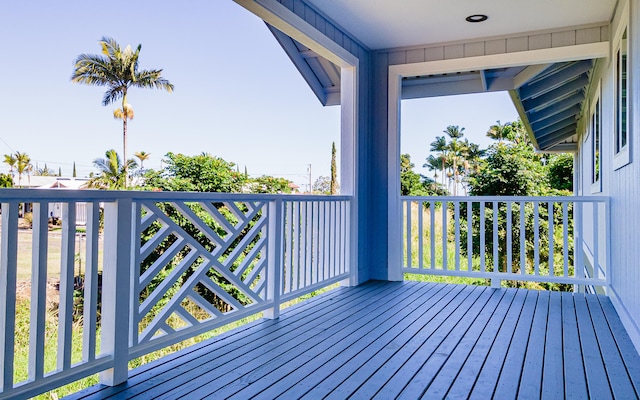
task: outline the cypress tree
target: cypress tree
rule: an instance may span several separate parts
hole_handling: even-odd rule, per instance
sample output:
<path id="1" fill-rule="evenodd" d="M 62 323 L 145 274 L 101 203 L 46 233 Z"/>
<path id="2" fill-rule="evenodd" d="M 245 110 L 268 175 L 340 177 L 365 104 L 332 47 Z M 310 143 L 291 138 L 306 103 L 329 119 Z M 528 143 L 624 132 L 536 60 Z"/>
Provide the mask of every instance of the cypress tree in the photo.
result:
<path id="1" fill-rule="evenodd" d="M 74 178 L 77 177 L 76 170 L 76 165 L 74 160 L 73 165 L 73 170 L 72 175 Z"/>
<path id="2" fill-rule="evenodd" d="M 332 142 L 331 161 L 331 166 L 330 189 L 330 194 L 333 195 L 337 194 L 337 178 L 336 155 L 336 149 L 335 142 Z"/>

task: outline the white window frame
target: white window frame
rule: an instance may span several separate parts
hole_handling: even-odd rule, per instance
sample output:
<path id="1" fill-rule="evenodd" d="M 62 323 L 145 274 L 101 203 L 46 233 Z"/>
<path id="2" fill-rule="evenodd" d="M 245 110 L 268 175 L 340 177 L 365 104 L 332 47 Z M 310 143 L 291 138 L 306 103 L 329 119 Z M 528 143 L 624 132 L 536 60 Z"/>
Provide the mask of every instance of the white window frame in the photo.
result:
<path id="1" fill-rule="evenodd" d="M 614 118 L 613 163 L 614 171 L 631 163 L 630 154 L 630 144 L 631 138 L 629 127 L 629 74 L 629 60 L 628 56 L 629 52 L 628 39 L 628 25 L 624 24 L 617 35 L 615 43 L 616 43 L 613 60 L 614 82 Z M 626 135 L 626 143 L 621 146 L 623 131 Z M 623 76 L 622 69 L 626 65 L 626 76 Z M 625 118 L 622 117 L 625 112 Z"/>

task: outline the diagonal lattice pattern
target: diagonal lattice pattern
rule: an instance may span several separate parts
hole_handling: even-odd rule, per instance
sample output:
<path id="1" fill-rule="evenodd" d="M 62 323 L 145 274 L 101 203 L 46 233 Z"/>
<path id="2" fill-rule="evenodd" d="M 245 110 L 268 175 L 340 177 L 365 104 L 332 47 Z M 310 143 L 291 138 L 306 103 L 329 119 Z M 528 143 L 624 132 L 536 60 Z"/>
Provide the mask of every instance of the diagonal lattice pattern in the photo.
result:
<path id="1" fill-rule="evenodd" d="M 198 329 L 201 325 L 266 301 L 267 234 L 268 220 L 267 203 L 258 201 L 234 202 L 230 201 L 217 203 L 201 202 L 143 202 L 137 205 L 139 223 L 137 229 L 141 239 L 136 262 L 140 267 L 135 280 L 135 291 L 139 304 L 134 313 L 134 319 L 140 331 L 137 343 L 142 343 L 187 329 Z"/>

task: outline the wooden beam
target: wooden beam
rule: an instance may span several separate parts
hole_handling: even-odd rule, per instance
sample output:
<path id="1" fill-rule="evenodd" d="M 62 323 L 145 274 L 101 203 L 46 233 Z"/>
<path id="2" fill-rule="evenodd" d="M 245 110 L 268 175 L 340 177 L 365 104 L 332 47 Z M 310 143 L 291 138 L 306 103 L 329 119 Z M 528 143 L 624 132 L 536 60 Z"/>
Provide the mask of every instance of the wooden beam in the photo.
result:
<path id="1" fill-rule="evenodd" d="M 557 86 L 567 82 L 591 70 L 593 66 L 592 60 L 585 60 L 571 65 L 545 77 L 537 82 L 531 84 L 525 85 L 520 88 L 520 97 L 524 100 L 537 96 L 548 91 Z"/>
<path id="2" fill-rule="evenodd" d="M 517 89 L 540 74 L 553 65 L 554 64 L 538 64 L 529 66 L 522 71 L 514 77 L 514 88 Z"/>

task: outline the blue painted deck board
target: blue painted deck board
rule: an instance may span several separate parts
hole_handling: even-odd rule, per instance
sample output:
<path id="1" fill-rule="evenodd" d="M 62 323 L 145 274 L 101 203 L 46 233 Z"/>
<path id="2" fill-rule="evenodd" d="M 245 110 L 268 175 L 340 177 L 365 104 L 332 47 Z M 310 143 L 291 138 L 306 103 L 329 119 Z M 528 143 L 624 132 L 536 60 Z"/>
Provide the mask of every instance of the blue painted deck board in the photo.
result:
<path id="1" fill-rule="evenodd" d="M 608 298 L 592 295 L 408 282 L 392 283 L 371 282 L 354 288 L 340 288 L 285 310 L 279 320 L 260 320 L 221 335 L 130 372 L 130 379 L 126 384 L 111 388 L 98 385 L 73 395 L 71 399 L 222 398 L 290 399 L 301 398 L 428 398 L 563 398 L 608 398 L 637 398 L 640 385 L 640 359 Z"/>

